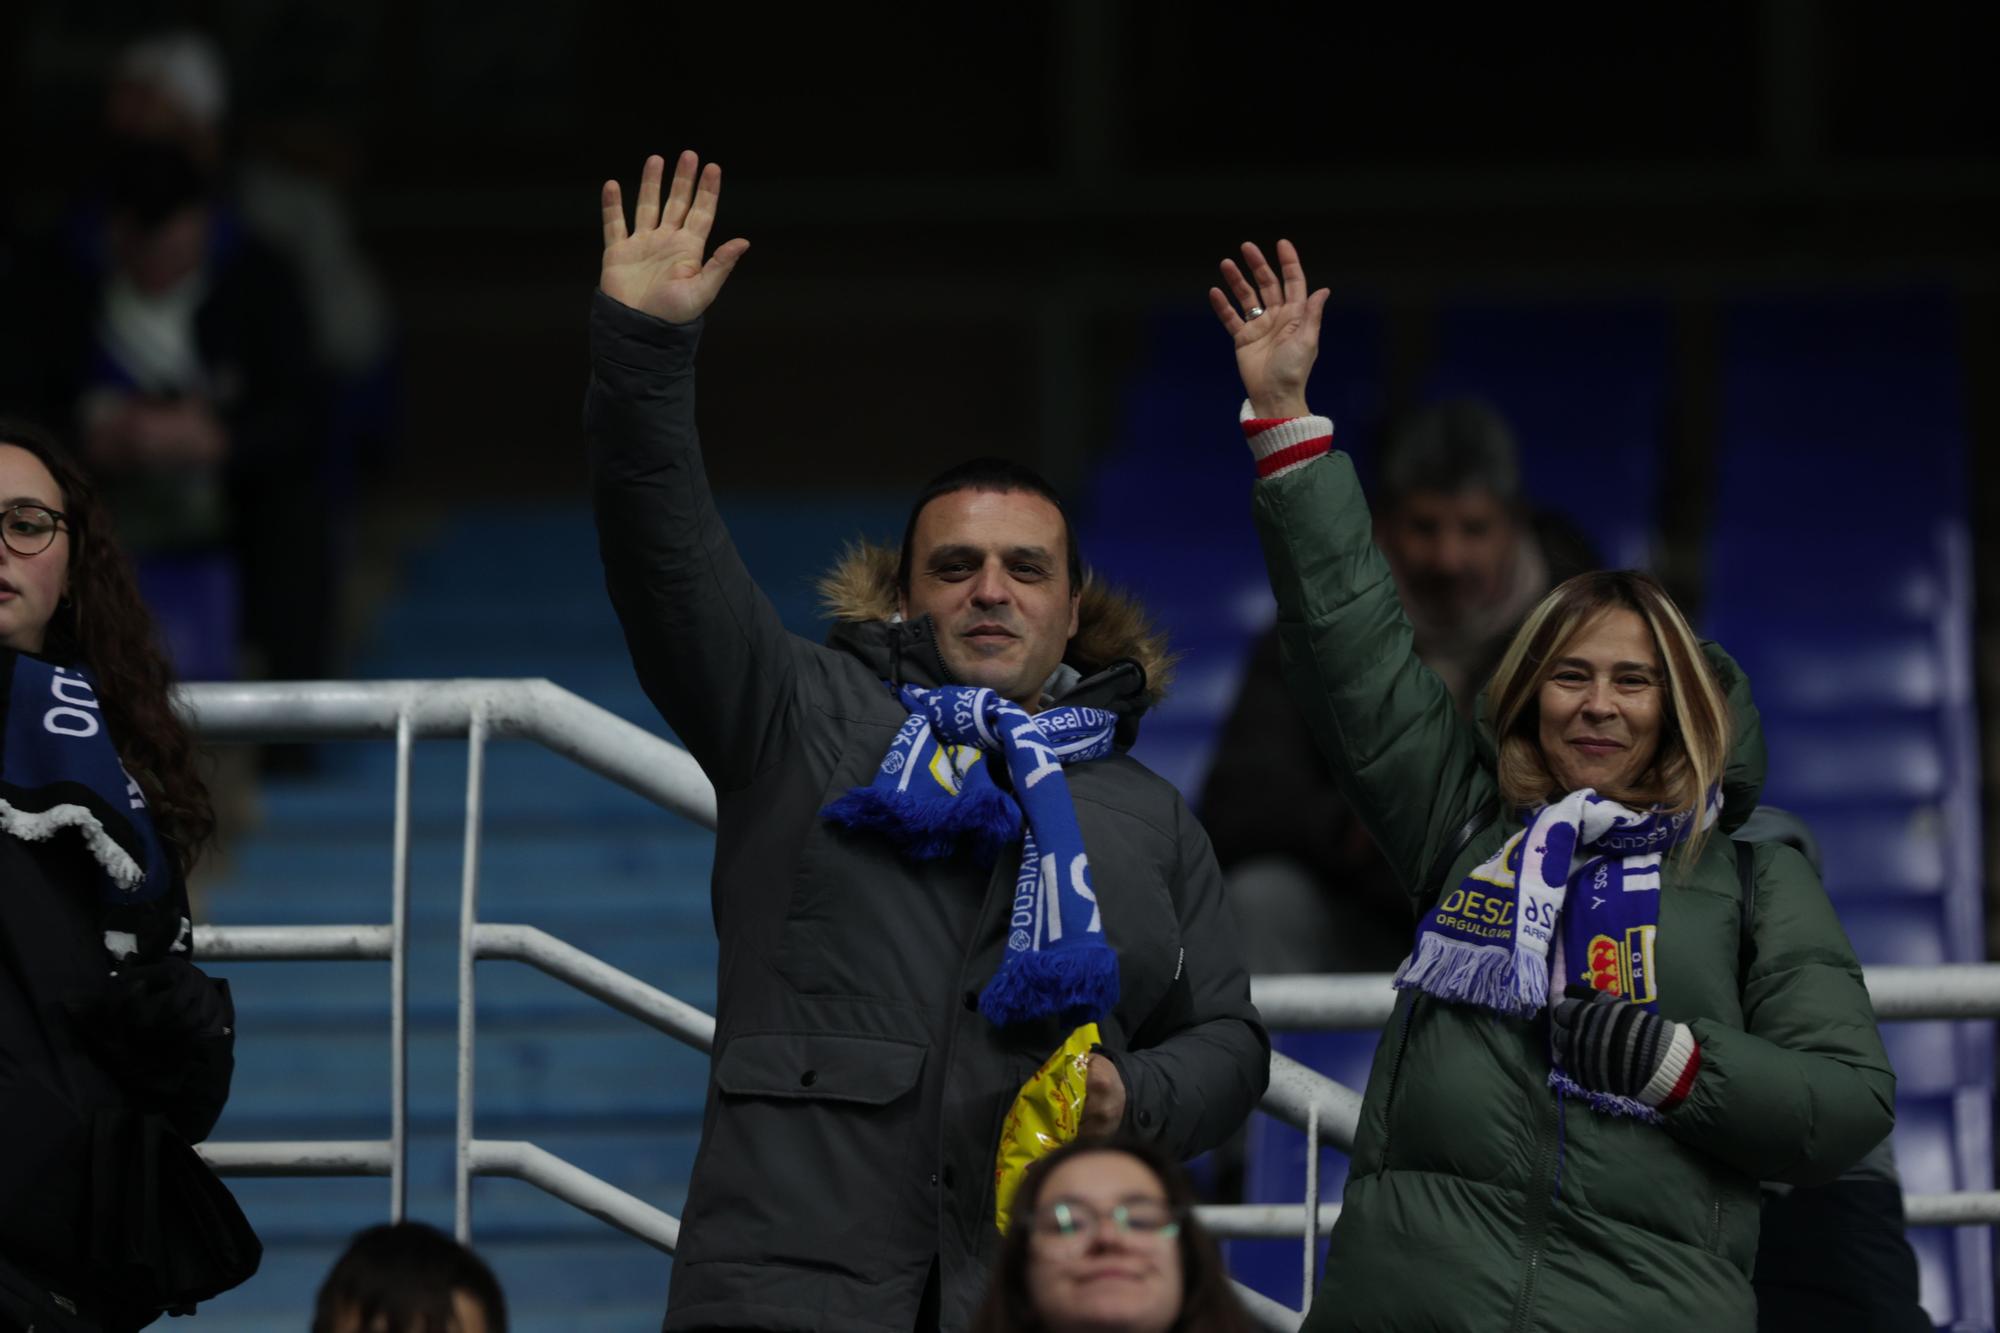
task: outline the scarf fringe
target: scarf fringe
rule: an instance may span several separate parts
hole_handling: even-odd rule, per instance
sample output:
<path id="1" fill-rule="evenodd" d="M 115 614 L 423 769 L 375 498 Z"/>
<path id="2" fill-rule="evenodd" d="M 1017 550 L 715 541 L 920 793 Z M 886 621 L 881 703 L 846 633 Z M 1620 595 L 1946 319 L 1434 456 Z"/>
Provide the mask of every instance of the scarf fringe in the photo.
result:
<path id="1" fill-rule="evenodd" d="M 63 829 L 75 829 L 83 839 L 94 858 L 118 888 L 128 891 L 137 888 L 145 876 L 144 868 L 105 830 L 95 815 L 85 807 L 73 804 L 59 804 L 40 812 L 22 810 L 4 801 L 0 801 L 0 832 L 25 841 L 44 841 Z"/>
<path id="2" fill-rule="evenodd" d="M 850 830 L 879 832 L 891 838 L 905 855 L 917 860 L 944 860 L 963 848 L 972 851 L 982 863 L 989 864 L 1020 834 L 1021 816 L 1018 806 L 1005 793 L 990 787 L 974 789 L 956 797 L 932 797 L 910 792 L 892 794 L 875 787 L 857 787 L 825 806 L 822 817 Z"/>
<path id="3" fill-rule="evenodd" d="M 981 1013 L 997 1026 L 1055 1015 L 1065 1022 L 1088 1022 L 1110 1012 L 1118 1002 L 1119 978 L 1116 954 L 1109 949 L 1023 950 L 1008 957 L 979 998 Z"/>
<path id="4" fill-rule="evenodd" d="M 1478 944 L 1433 933 L 1424 933 L 1413 956 L 1406 961 L 1393 983 L 1397 989 L 1417 989 L 1450 1002 L 1472 1004 L 1515 1017 L 1531 1017 L 1546 1005 L 1548 977 L 1532 970 L 1524 977 L 1518 977 L 1512 949 L 1502 944 Z"/>
<path id="5" fill-rule="evenodd" d="M 1578 1083 L 1559 1068 L 1552 1068 L 1546 1083 L 1560 1094 L 1584 1100 L 1600 1113 L 1629 1118 L 1657 1127 L 1665 1122 L 1657 1110 L 1635 1099 L 1590 1089 Z"/>

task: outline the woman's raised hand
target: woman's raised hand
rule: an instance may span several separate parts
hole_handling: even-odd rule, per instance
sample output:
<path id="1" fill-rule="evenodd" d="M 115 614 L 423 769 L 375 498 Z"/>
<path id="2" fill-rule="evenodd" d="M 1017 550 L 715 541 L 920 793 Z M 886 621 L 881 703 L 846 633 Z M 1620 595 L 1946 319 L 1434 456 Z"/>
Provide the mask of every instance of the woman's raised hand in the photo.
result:
<path id="1" fill-rule="evenodd" d="M 1264 419 L 1306 416 L 1305 385 L 1317 354 L 1321 315 L 1329 290 L 1310 292 L 1298 253 L 1290 241 L 1281 239 L 1275 247 L 1280 269 L 1275 273 L 1257 246 L 1246 241 L 1242 246 L 1243 268 L 1227 258 L 1219 265 L 1228 294 L 1221 288 L 1209 288 L 1210 303 L 1234 343 L 1239 372 L 1254 415 Z"/>
<path id="2" fill-rule="evenodd" d="M 714 300 L 733 267 L 750 245 L 741 237 L 722 243 L 704 263 L 704 253 L 719 201 L 721 169 L 712 161 L 697 175 L 698 155 L 690 149 L 681 153 L 663 204 L 661 194 L 664 160 L 655 154 L 644 163 L 635 213 L 628 232 L 620 184 L 615 179 L 605 182 L 601 194 L 604 245 L 599 289 L 624 305 L 669 322 L 688 323 L 701 315 Z"/>

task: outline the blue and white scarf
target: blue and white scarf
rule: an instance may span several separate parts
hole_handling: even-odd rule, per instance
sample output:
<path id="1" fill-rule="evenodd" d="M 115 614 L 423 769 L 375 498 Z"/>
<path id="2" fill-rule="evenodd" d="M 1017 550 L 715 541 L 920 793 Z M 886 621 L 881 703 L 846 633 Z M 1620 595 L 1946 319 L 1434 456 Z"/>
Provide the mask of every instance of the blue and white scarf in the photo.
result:
<path id="1" fill-rule="evenodd" d="M 94 683 L 82 669 L 61 667 L 31 655 L 0 651 L 0 716 L 4 716 L 4 735 L 0 735 L 0 832 L 31 842 L 73 832 L 83 842 L 102 873 L 98 906 L 115 910 L 159 901 L 172 887 L 173 873 L 138 784 L 125 772 L 108 732 Z M 107 932 L 107 947 L 115 954 L 130 952 L 128 932 Z M 175 946 L 184 948 L 185 927 Z"/>
<path id="2" fill-rule="evenodd" d="M 910 713 L 868 786 L 855 788 L 823 809 L 823 817 L 843 827 L 881 832 L 913 860 L 941 859 L 964 849 L 988 864 L 1019 835 L 1023 853 L 1011 907 L 1005 956 L 980 998 L 980 1010 L 996 1026 L 1052 1017 L 1073 1025 L 1097 1019 L 1116 1006 L 1119 985 L 1116 955 L 1105 939 L 1086 852 L 1063 771 L 1065 765 L 1098 759 L 1113 753 L 1117 715 L 1089 707 L 1057 706 L 1036 715 L 989 689 L 954 686 L 927 689 L 891 686 Z M 982 759 L 1004 756 L 1013 794 L 997 786 Z"/>
<path id="3" fill-rule="evenodd" d="M 1396 976 L 1396 986 L 1513 1016 L 1530 1017 L 1549 1005 L 1552 977 L 1558 994 L 1572 982 L 1604 990 L 1652 1009 L 1658 1005 L 1655 953 L 1663 856 L 1697 827 L 1707 828 L 1720 812 L 1719 794 L 1711 792 L 1696 824 L 1695 812 L 1635 811 L 1584 788 L 1525 814 L 1526 827 L 1441 899 L 1418 926 L 1415 949 Z"/>

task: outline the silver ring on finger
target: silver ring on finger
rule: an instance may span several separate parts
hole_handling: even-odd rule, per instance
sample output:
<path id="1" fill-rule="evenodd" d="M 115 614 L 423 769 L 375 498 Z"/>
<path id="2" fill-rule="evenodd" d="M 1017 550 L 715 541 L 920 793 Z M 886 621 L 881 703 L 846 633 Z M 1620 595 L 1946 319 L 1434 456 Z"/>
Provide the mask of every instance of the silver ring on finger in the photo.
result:
<path id="1" fill-rule="evenodd" d="M 1265 309 L 1260 306 L 1253 306 L 1248 308 L 1246 314 L 1247 318 L 1252 319 L 1258 318 L 1265 314 Z"/>

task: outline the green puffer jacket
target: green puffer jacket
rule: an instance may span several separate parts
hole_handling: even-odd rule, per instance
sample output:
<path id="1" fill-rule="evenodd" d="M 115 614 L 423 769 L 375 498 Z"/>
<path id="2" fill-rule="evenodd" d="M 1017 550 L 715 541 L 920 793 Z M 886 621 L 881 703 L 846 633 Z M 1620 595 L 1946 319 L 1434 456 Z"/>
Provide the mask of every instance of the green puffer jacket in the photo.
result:
<path id="1" fill-rule="evenodd" d="M 1659 916 L 1660 1013 L 1691 1025 L 1703 1058 L 1691 1095 L 1658 1126 L 1602 1115 L 1549 1089 L 1546 1020 L 1514 1021 L 1412 992 L 1401 993 L 1372 1068 L 1341 1214 L 1307 1330 L 1581 1330 L 1609 1324 L 1624 1330 L 1752 1330 L 1760 1181 L 1825 1182 L 1877 1144 L 1892 1128 L 1894 1080 L 1852 950 L 1809 864 L 1789 847 L 1757 847 L 1753 939 L 1743 942 L 1740 881 L 1728 838 L 1713 836 L 1694 865 L 1669 857 Z M 1418 661 L 1389 570 L 1370 540 L 1370 518 L 1348 457 L 1336 453 L 1257 484 L 1254 507 L 1276 595 L 1287 679 L 1340 783 L 1420 907 L 1500 847 L 1519 822 L 1504 815 L 1475 835 L 1440 882 L 1424 882 L 1464 822 L 1496 798 L 1494 743 L 1485 728 L 1461 720 L 1440 681 Z M 1742 673 L 1719 649 L 1711 654 L 1731 698 L 1737 740 L 1725 787 L 1724 829 L 1736 828 L 1754 805 L 1765 765 L 1760 728 Z"/>

